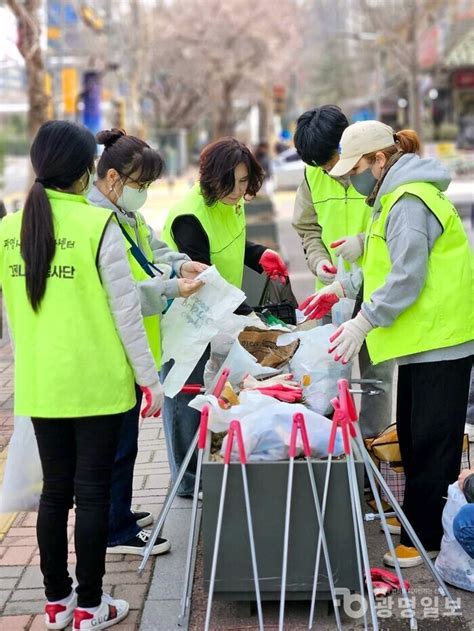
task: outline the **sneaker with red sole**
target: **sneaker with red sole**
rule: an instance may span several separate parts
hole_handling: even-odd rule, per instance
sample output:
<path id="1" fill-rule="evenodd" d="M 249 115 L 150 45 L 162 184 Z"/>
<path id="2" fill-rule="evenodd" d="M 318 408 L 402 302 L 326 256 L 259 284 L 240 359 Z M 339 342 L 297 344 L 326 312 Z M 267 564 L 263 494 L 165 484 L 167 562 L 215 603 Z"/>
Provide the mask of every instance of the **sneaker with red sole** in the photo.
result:
<path id="1" fill-rule="evenodd" d="M 57 630 L 66 628 L 71 622 L 73 618 L 74 612 L 77 606 L 77 595 L 74 589 L 73 589 L 68 599 L 60 603 L 54 603 L 48 602 L 45 606 L 45 626 L 49 629 L 57 629 Z"/>
<path id="2" fill-rule="evenodd" d="M 129 611 L 129 602 L 119 599 L 114 599 L 107 594 L 103 594 L 101 604 L 97 610 L 93 613 L 85 609 L 77 607 L 74 612 L 74 616 L 73 631 L 87 631 L 92 630 L 96 631 L 110 627 L 118 623 L 128 615 Z"/>

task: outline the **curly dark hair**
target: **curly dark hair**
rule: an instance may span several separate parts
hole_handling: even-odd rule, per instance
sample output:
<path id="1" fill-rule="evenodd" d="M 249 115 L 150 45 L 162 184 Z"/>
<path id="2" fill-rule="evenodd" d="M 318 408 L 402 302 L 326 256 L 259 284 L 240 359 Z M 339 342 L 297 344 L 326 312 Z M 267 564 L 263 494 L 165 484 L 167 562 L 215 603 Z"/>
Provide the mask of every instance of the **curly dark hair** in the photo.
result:
<path id="1" fill-rule="evenodd" d="M 211 206 L 228 195 L 234 190 L 235 184 L 234 171 L 238 164 L 243 163 L 248 167 L 248 185 L 245 195 L 254 197 L 261 187 L 264 179 L 264 171 L 247 146 L 232 137 L 224 137 L 205 147 L 200 156 L 200 179 L 201 191 L 207 205 Z"/>

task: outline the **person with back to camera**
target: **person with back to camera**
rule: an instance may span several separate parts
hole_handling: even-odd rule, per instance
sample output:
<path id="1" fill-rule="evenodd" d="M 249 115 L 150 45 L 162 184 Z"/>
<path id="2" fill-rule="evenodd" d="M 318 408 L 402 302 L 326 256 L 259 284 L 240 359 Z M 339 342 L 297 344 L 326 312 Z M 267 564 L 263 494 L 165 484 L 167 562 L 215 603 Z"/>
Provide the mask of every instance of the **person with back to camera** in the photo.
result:
<path id="1" fill-rule="evenodd" d="M 224 137 L 204 148 L 200 157 L 200 180 L 179 203 L 169 211 L 161 237 L 173 249 L 185 253 L 194 260 L 209 265 L 215 265 L 222 278 L 241 289 L 245 265 L 272 278 L 285 282 L 289 272 L 279 254 L 270 249 L 247 240 L 244 201 L 245 196 L 255 196 L 262 184 L 264 176 L 263 170 L 249 149 L 235 138 Z M 175 478 L 199 425 L 200 413 L 187 406 L 192 396 L 180 393 L 172 399 L 165 397 L 163 419 L 169 459 L 173 478 Z M 183 496 L 193 495 L 196 460 L 193 456 L 178 493 Z M 188 383 L 203 383 L 204 366 L 209 356 L 208 348 L 189 377 Z M 253 311 L 244 303 L 236 312 L 248 315 Z M 163 375 L 169 371 L 169 365 L 164 365 Z"/>
<path id="2" fill-rule="evenodd" d="M 160 317 L 167 307 L 168 300 L 178 296 L 187 297 L 203 286 L 201 281 L 194 280 L 195 276 L 207 267 L 203 264 L 190 261 L 189 256 L 173 251 L 156 238 L 154 231 L 146 222 L 139 210 L 146 202 L 149 185 L 160 177 L 163 166 L 161 156 L 144 141 L 136 137 L 127 135 L 123 130 L 113 129 L 97 133 L 97 142 L 105 146 L 97 165 L 97 178 L 88 198 L 92 205 L 110 209 L 115 213 L 115 218 L 122 231 L 132 273 L 138 290 L 145 328 L 157 371 L 161 364 Z M 132 503 L 134 466 L 138 451 L 138 438 L 140 409 L 142 397 L 140 387 L 136 385 L 137 404 L 125 415 L 112 474 L 112 485 L 107 554 L 143 554 L 150 533 L 142 528 L 152 523 L 153 517 L 150 511 L 134 512 L 131 507 Z M 170 549 L 170 541 L 159 537 L 150 554 L 164 554 Z M 175 278 L 170 278 L 170 273 L 176 274 Z"/>
<path id="3" fill-rule="evenodd" d="M 398 364 L 397 429 L 406 481 L 403 510 L 430 556 L 436 557 L 443 533 L 441 519 L 448 485 L 457 479 L 460 465 L 474 343 L 473 257 L 462 222 L 454 206 L 443 194 L 451 181 L 447 170 L 436 160 L 419 158 L 420 142 L 414 130 L 396 132 L 390 127 L 375 120 L 352 124 L 342 134 L 340 159 L 330 173 L 334 176 L 349 175 L 353 186 L 364 195 L 374 211 L 367 233 L 362 267 L 364 280 L 362 307 L 357 316 L 341 325 L 330 339 L 330 351 L 338 361 L 348 362 L 356 355 L 365 339 L 371 360 L 375 363 L 395 358 Z M 411 567 L 422 563 L 422 558 L 402 527 L 400 544 L 395 551 L 402 567 Z M 343 288 L 348 294 L 356 290 L 360 280 L 354 278 Z M 384 557 L 385 564 L 393 565 L 394 561 L 389 551 Z"/>
<path id="4" fill-rule="evenodd" d="M 27 197 L 23 210 L 5 217 L 0 224 L 1 247 L 0 254 L 0 279 L 14 347 L 15 363 L 15 414 L 32 417 L 43 473 L 43 487 L 38 511 L 37 534 L 46 595 L 45 622 L 47 629 L 63 629 L 72 621 L 74 631 L 99 630 L 117 623 L 127 615 L 129 606 L 126 601 L 112 598 L 101 591 L 105 564 L 112 469 L 123 416 L 134 407 L 136 400 L 134 382 L 139 384 L 147 399 L 144 416 L 158 415 L 164 397 L 144 330 L 139 301 L 126 256 L 122 234 L 110 211 L 91 206 L 85 198 L 93 181 L 96 146 L 94 136 L 84 127 L 65 121 L 49 121 L 41 126 L 31 146 L 30 155 L 36 178 Z M 73 586 L 68 570 L 68 514 L 75 503 L 75 538 L 77 587 Z"/>

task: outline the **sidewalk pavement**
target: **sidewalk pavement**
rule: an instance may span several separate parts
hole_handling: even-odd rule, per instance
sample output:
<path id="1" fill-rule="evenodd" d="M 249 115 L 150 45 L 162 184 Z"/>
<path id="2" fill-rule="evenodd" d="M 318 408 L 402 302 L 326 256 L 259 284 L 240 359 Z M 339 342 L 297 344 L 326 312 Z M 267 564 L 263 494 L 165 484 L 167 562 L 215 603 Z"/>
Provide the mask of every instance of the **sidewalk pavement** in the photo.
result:
<path id="1" fill-rule="evenodd" d="M 0 631 L 38 631 L 45 628 L 43 613 L 45 603 L 35 527 L 36 512 L 0 515 Z M 144 419 L 141 424 L 139 453 L 135 469 L 134 494 L 137 509 L 149 509 L 157 516 L 167 492 L 169 480 L 169 472 L 163 434 L 161 419 Z M 114 596 L 124 598 L 130 603 L 131 610 L 129 615 L 119 627 L 121 631 L 135 631 L 138 627 L 145 600 L 148 593 L 155 559 L 151 559 L 141 577 L 136 572 L 141 557 L 120 555 L 107 555 L 107 571 L 104 581 L 104 589 Z M 8 340 L 0 340 L 0 480 L 2 476 L 7 444 L 13 431 L 12 400 L 13 360 Z M 69 561 L 72 571 L 75 564 L 73 537 L 74 514 L 71 510 L 68 527 L 69 539 Z M 176 538 L 172 536 L 172 545 L 176 545 Z"/>

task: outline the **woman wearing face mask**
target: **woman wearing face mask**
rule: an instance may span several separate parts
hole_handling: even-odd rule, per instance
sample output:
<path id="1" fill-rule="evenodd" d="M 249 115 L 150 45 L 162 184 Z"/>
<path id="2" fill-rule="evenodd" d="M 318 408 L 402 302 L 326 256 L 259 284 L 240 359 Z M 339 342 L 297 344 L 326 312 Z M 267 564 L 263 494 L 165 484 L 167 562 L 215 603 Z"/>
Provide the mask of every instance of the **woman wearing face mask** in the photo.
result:
<path id="1" fill-rule="evenodd" d="M 193 278 L 207 266 L 190 261 L 188 256 L 173 251 L 155 237 L 153 229 L 148 225 L 139 210 L 145 203 L 149 185 L 160 177 L 163 165 L 160 155 L 145 142 L 137 137 L 127 135 L 123 130 L 113 129 L 97 133 L 97 142 L 105 147 L 97 165 L 97 179 L 89 195 L 90 202 L 113 211 L 123 234 L 132 273 L 138 290 L 145 327 L 158 371 L 161 361 L 160 328 L 160 316 L 167 306 L 168 300 L 178 296 L 187 297 L 199 289 L 203 284 Z M 142 555 L 150 534 L 142 528 L 152 523 L 153 517 L 150 511 L 134 512 L 131 507 L 133 488 L 133 472 L 138 450 L 138 436 L 141 396 L 141 390 L 136 386 L 137 404 L 124 418 L 112 476 L 112 490 L 107 553 Z M 163 554 L 171 548 L 167 539 L 159 538 L 152 550 L 152 554 Z"/>
<path id="2" fill-rule="evenodd" d="M 340 159 L 330 175 L 350 175 L 353 186 L 367 196 L 367 201 L 374 209 L 367 235 L 362 268 L 364 280 L 363 303 L 359 315 L 340 326 L 332 337 L 330 350 L 336 360 L 348 362 L 356 355 L 365 339 L 373 364 L 396 357 L 399 366 L 397 402 L 397 428 L 406 481 L 403 509 L 425 548 L 435 556 L 440 547 L 442 532 L 441 516 L 448 485 L 456 480 L 459 473 L 474 343 L 473 260 L 464 228 L 456 210 L 443 194 L 449 184 L 450 178 L 445 168 L 434 159 L 421 159 L 417 154 L 420 146 L 416 132 L 407 130 L 396 133 L 388 126 L 376 121 L 367 121 L 350 125 L 342 134 Z M 395 549 L 401 566 L 409 567 L 421 564 L 422 558 L 405 531 L 401 528 L 401 544 Z M 354 293 L 357 283 L 354 279 L 346 287 L 333 287 L 334 296 Z M 389 566 L 394 564 L 388 552 L 383 559 Z"/>
<path id="3" fill-rule="evenodd" d="M 200 158 L 200 178 L 185 198 L 170 211 L 161 236 L 171 248 L 185 253 L 193 259 L 207 265 L 215 265 L 220 274 L 230 283 L 240 288 L 243 280 L 244 264 L 253 269 L 285 282 L 288 272 L 285 264 L 277 253 L 247 240 L 244 203 L 245 195 L 254 196 L 263 184 L 264 172 L 249 149 L 235 138 L 225 137 L 207 146 L 202 152 Z M 165 398 L 163 418 L 169 459 L 174 478 L 187 452 L 199 422 L 199 413 L 187 406 L 192 397 L 179 393 L 173 400 Z M 181 485 L 180 494 L 187 497 L 194 492 L 194 479 L 195 459 L 193 459 Z M 189 383 L 202 383 L 204 366 L 209 354 L 207 350 L 190 376 Z M 244 304 L 237 312 L 249 314 L 252 310 Z"/>
<path id="4" fill-rule="evenodd" d="M 86 128 L 64 121 L 49 121 L 41 126 L 32 144 L 30 155 L 36 177 L 22 211 L 7 216 L 1 221 L 0 278 L 15 352 L 15 414 L 32 417 L 43 473 L 43 487 L 38 511 L 37 534 L 46 595 L 45 622 L 47 629 L 63 629 L 74 619 L 74 630 L 81 631 L 110 627 L 128 614 L 128 603 L 102 593 L 106 551 L 111 475 L 123 416 L 136 404 L 135 381 L 145 391 L 149 402 L 145 415 L 156 415 L 161 407 L 162 391 L 143 325 L 138 297 L 132 280 L 121 233 L 110 211 L 91 206 L 85 197 L 93 181 L 96 146 L 94 137 Z M 68 571 L 68 514 L 75 503 L 76 589 Z"/>

